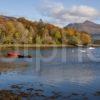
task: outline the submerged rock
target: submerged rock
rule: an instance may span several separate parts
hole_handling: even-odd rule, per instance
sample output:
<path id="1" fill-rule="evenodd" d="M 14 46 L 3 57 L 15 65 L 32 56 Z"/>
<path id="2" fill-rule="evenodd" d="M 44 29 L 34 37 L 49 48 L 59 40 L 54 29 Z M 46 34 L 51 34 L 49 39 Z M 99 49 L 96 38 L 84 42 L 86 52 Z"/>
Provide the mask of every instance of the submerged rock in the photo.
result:
<path id="1" fill-rule="evenodd" d="M 93 95 L 97 96 L 100 96 L 100 91 L 98 91 Z"/>

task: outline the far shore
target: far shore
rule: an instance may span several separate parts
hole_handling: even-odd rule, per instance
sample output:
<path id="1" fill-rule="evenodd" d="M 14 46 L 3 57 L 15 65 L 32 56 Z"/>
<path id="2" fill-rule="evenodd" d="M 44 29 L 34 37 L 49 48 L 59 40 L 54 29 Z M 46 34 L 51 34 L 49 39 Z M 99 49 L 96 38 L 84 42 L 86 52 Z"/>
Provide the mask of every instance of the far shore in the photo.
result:
<path id="1" fill-rule="evenodd" d="M 47 45 L 49 44 L 46 45 L 42 44 L 44 45 L 39 45 L 35 44 L 37 45 L 33 44 L 0 44 L 0 48 L 5 47 L 3 48 L 10 47 L 14 47 L 25 48 L 23 47 L 28 48 L 26 47 L 33 48 L 47 48 L 51 47 L 49 48 L 55 47 L 59 48 L 64 47 L 73 47 L 71 48 L 76 47 L 100 47 L 100 45 L 98 44 L 93 44 L 86 46 L 78 45 L 80 46 L 68 45 Z"/>
<path id="2" fill-rule="evenodd" d="M 0 47 L 28 47 L 32 48 L 30 47 L 34 48 L 38 48 L 41 47 L 39 48 L 44 47 L 44 48 L 47 47 L 76 47 L 72 45 L 51 45 L 45 44 L 47 45 L 42 44 L 44 45 L 32 44 L 1 44 Z"/>

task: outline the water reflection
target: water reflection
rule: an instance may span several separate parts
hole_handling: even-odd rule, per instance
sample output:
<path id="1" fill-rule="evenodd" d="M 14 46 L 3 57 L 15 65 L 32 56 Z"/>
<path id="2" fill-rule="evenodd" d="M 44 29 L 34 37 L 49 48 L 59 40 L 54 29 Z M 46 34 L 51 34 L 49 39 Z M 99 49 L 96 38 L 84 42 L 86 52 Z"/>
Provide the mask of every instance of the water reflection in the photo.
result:
<path id="1" fill-rule="evenodd" d="M 41 56 L 36 56 L 36 50 L 30 49 L 28 52 L 34 57 L 31 59 L 16 59 L 13 61 L 9 61 L 13 59 L 8 59 L 4 58 L 0 60 L 0 72 L 4 74 L 1 75 L 0 78 L 4 80 L 2 84 L 7 83 L 5 84 L 10 83 L 15 82 L 13 83 L 20 82 L 30 82 L 34 83 L 34 81 L 35 81 L 51 85 L 51 84 L 55 85 L 64 83 L 67 84 L 75 84 L 84 85 L 88 85 L 95 81 L 100 74 L 99 72 L 100 70 L 99 65 L 100 67 L 100 63 L 97 63 L 90 60 L 87 56 L 86 48 L 85 50 L 84 48 L 85 52 L 83 52 L 83 61 L 81 62 L 79 61 L 78 56 L 78 52 L 77 48 L 67 48 L 69 49 L 64 48 L 63 51 L 63 56 L 64 54 L 66 58 L 63 63 L 62 58 L 62 49 L 58 48 L 60 49 L 57 49 L 57 55 L 50 61 L 48 62 L 47 60 L 46 62 L 42 60 Z M 48 59 L 48 58 L 51 54 L 52 53 L 52 49 L 41 49 L 40 52 L 42 56 Z M 97 52 L 98 50 L 98 54 L 94 51 L 97 54 L 95 55 L 99 55 L 100 54 L 99 50 L 100 51 L 98 47 L 96 50 Z M 4 53 L 9 52 L 6 50 L 5 52 L 1 52 Z M 20 52 L 23 52 L 21 49 Z M 38 59 L 39 63 L 37 62 Z M 99 81 L 98 85 L 100 83 Z M 8 72 L 6 73 L 3 72 Z M 37 64 L 38 63 L 38 67 Z M 65 51 L 67 52 L 64 52 Z M 7 60 L 4 60 L 5 59 Z"/>
<path id="2" fill-rule="evenodd" d="M 68 66 L 70 67 L 63 66 L 62 68 L 58 66 L 55 66 L 51 67 L 44 67 L 46 68 L 42 67 L 40 73 L 41 73 L 40 76 L 44 78 L 45 78 L 46 82 L 50 83 L 51 84 L 58 83 L 59 84 L 65 82 L 70 82 L 80 84 L 88 84 L 92 82 L 90 81 L 93 81 L 95 77 L 95 73 L 94 72 L 91 68 L 87 68 L 82 66 L 81 67 L 75 66 Z"/>

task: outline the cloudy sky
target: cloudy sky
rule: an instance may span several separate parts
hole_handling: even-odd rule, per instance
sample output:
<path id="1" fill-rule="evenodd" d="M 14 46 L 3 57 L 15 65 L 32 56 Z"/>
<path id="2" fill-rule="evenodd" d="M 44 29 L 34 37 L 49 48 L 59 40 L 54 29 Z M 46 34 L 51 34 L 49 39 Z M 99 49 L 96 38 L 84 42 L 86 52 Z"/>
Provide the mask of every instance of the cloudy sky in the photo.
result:
<path id="1" fill-rule="evenodd" d="M 58 25 L 63 26 L 69 23 L 80 22 L 82 22 L 86 20 L 90 20 L 95 22 L 100 23 L 100 0 L 1 0 L 0 3 L 0 13 L 3 15 L 13 16 L 20 17 L 24 16 L 25 17 L 32 20 L 36 20 L 43 19 L 44 21 L 52 23 Z"/>

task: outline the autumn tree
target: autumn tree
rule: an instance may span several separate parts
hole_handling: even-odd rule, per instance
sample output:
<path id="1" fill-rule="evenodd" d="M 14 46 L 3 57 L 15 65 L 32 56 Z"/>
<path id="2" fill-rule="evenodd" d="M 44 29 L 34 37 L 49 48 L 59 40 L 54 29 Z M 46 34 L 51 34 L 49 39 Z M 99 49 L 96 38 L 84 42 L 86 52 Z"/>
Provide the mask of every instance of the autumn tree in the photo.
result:
<path id="1" fill-rule="evenodd" d="M 91 36 L 85 32 L 82 32 L 80 36 L 82 45 L 87 45 L 91 43 L 92 41 Z"/>

